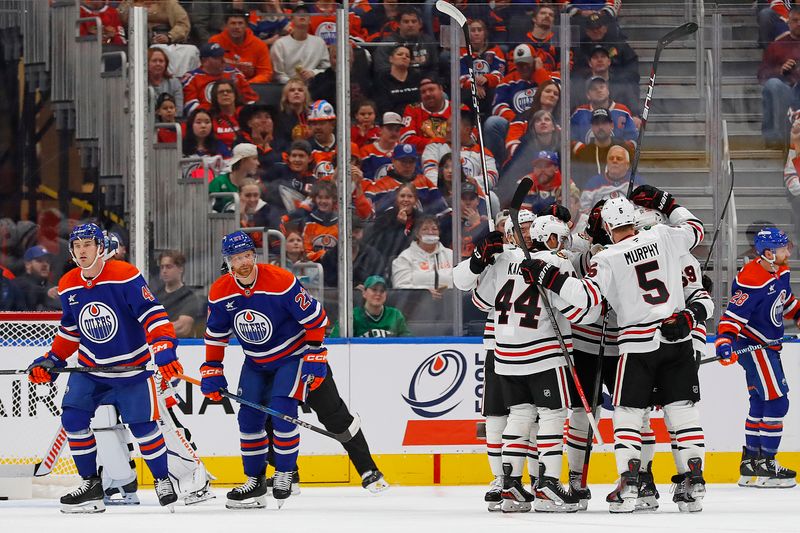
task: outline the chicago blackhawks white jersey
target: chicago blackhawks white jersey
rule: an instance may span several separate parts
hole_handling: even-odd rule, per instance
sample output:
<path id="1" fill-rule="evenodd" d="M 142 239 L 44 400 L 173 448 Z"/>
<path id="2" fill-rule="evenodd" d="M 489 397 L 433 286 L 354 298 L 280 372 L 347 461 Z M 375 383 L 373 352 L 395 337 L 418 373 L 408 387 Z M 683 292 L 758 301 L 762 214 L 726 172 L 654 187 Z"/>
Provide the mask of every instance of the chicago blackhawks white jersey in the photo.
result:
<path id="1" fill-rule="evenodd" d="M 691 254 L 686 254 L 681 258 L 682 274 L 684 286 L 684 292 L 685 306 L 687 307 L 696 302 L 700 302 L 705 308 L 708 317 L 712 317 L 714 310 L 714 306 L 712 298 L 702 285 L 702 273 L 699 261 Z M 693 327 L 691 334 L 694 351 L 704 353 L 706 346 L 706 326 L 704 321 L 699 321 Z"/>

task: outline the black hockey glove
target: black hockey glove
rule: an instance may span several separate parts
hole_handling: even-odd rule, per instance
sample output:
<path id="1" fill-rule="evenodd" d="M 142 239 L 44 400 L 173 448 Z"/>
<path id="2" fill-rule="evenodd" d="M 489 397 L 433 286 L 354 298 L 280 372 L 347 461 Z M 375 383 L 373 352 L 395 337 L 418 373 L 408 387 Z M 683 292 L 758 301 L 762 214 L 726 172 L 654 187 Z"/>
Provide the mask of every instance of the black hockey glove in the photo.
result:
<path id="1" fill-rule="evenodd" d="M 565 223 L 570 222 L 571 218 L 571 214 L 568 208 L 562 205 L 556 203 L 552 203 L 541 209 L 537 214 L 537 216 L 552 215 L 559 219 Z"/>
<path id="2" fill-rule="evenodd" d="M 713 291 L 714 284 L 711 278 L 705 274 L 703 274 L 702 277 L 702 286 L 710 295 Z"/>
<path id="3" fill-rule="evenodd" d="M 492 231 L 485 236 L 482 240 L 478 242 L 470 258 L 470 270 L 476 274 L 480 274 L 488 265 L 493 263 L 493 256 L 498 253 L 502 253 L 503 249 L 503 235 L 498 231 Z"/>
<path id="4" fill-rule="evenodd" d="M 707 318 L 707 312 L 705 307 L 699 302 L 694 302 L 687 308 L 666 318 L 662 323 L 660 327 L 663 338 L 668 341 L 677 341 L 688 336 L 696 324 L 704 322 Z"/>
<path id="5" fill-rule="evenodd" d="M 537 284 L 554 292 L 559 293 L 565 281 L 569 277 L 567 274 L 561 273 L 557 266 L 551 264 L 539 259 L 531 259 L 522 261 L 520 268 L 520 273 L 527 284 Z"/>
<path id="6" fill-rule="evenodd" d="M 641 185 L 632 192 L 631 200 L 634 204 L 651 209 L 655 209 L 669 216 L 676 207 L 678 207 L 673 196 L 669 193 L 649 185 Z"/>
<path id="7" fill-rule="evenodd" d="M 612 244 L 610 237 L 603 227 L 601 213 L 605 200 L 599 200 L 592 209 L 589 215 L 585 232 L 592 240 L 592 244 L 599 244 L 605 246 Z"/>

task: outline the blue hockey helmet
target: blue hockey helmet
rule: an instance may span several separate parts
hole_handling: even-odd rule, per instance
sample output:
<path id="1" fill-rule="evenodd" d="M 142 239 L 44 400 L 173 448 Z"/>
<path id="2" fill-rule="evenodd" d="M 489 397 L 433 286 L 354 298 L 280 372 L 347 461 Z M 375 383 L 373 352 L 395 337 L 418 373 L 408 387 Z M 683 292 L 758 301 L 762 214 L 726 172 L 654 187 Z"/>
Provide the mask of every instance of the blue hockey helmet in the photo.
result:
<path id="1" fill-rule="evenodd" d="M 70 248 L 75 240 L 94 239 L 97 244 L 101 245 L 105 243 L 105 235 L 98 225 L 93 223 L 76 225 L 70 234 L 69 238 Z"/>
<path id="2" fill-rule="evenodd" d="M 765 227 L 758 232 L 754 239 L 754 246 L 758 255 L 763 255 L 766 250 L 770 250 L 774 252 L 776 249 L 787 246 L 789 243 L 789 239 L 785 232 L 775 227 Z"/>
<path id="3" fill-rule="evenodd" d="M 223 237 L 222 242 L 222 251 L 223 257 L 227 259 L 237 254 L 252 250 L 255 251 L 255 244 L 249 235 L 242 231 L 236 231 Z"/>

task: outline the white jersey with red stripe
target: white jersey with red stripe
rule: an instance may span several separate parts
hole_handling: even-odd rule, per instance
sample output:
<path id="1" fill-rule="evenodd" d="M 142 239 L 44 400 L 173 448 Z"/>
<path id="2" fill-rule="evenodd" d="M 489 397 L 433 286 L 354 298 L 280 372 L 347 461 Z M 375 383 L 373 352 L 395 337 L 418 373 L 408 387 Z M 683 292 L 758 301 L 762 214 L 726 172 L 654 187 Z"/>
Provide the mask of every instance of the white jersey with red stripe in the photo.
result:
<path id="1" fill-rule="evenodd" d="M 560 291 L 561 296 L 568 302 L 583 308 L 597 306 L 604 296 L 617 314 L 619 330 L 618 339 L 620 353 L 645 353 L 655 351 L 663 341 L 659 328 L 664 319 L 685 308 L 682 274 L 683 257 L 703 240 L 703 226 L 687 209 L 678 206 L 671 214 L 670 223 L 675 225 L 659 225 L 626 238 L 593 256 L 586 276 L 582 281 L 574 278 L 567 279 Z"/>
<path id="2" fill-rule="evenodd" d="M 520 264 L 525 258 L 523 250 L 514 246 L 495 256 L 494 264 L 488 267 L 481 276 L 477 287 L 473 292 L 473 302 L 484 311 L 495 311 L 495 370 L 498 375 L 530 375 L 566 365 L 563 353 L 539 294 L 537 286 L 526 284 L 520 273 Z M 570 305 L 554 293 L 546 291 L 553 309 L 559 329 L 568 350 L 572 351 L 572 338 L 570 321 L 592 321 L 598 314 Z M 562 272 L 573 274 L 571 262 L 562 255 L 546 251 L 539 251 L 531 254 L 532 258 L 538 258 L 558 266 Z"/>
<path id="3" fill-rule="evenodd" d="M 703 286 L 702 281 L 702 271 L 699 261 L 691 254 L 686 254 L 681 258 L 682 274 L 684 286 L 684 292 L 685 306 L 688 307 L 695 302 L 699 302 L 705 307 L 708 318 L 712 316 L 714 311 L 714 306 L 713 301 L 710 295 Z M 694 351 L 704 353 L 706 346 L 706 326 L 704 321 L 699 321 L 693 327 L 691 334 Z"/>

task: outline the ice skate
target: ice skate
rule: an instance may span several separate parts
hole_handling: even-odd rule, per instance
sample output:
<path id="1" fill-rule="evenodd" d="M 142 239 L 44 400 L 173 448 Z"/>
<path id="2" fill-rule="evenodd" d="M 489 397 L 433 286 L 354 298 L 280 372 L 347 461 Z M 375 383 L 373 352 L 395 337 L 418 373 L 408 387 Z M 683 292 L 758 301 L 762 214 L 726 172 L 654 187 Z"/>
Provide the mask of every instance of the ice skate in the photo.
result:
<path id="1" fill-rule="evenodd" d="M 660 495 L 654 482 L 652 471 L 652 461 L 647 465 L 647 470 L 639 472 L 638 489 L 638 494 L 635 505 L 635 511 L 640 512 L 645 511 L 656 511 L 659 506 L 658 499 Z"/>
<path id="2" fill-rule="evenodd" d="M 378 470 L 371 470 L 366 472 L 362 476 L 362 487 L 366 489 L 374 495 L 389 489 L 390 485 L 386 481 L 382 473 Z M 292 494 L 295 494 L 294 489 Z"/>
<path id="3" fill-rule="evenodd" d="M 292 489 L 292 485 L 293 472 L 282 472 L 276 471 L 273 477 L 273 482 L 272 495 L 276 502 L 279 510 L 284 503 L 291 495 L 293 491 Z"/>
<path id="4" fill-rule="evenodd" d="M 251 509 L 266 508 L 266 504 L 267 484 L 265 476 L 263 474 L 256 477 L 250 476 L 244 484 L 231 490 L 227 494 L 226 508 L 231 509 Z"/>
<path id="5" fill-rule="evenodd" d="M 580 504 L 580 498 L 575 492 L 566 490 L 556 478 L 540 475 L 535 494 L 535 512 L 542 512 L 571 513 L 578 511 Z"/>
<path id="6" fill-rule="evenodd" d="M 588 502 L 591 498 L 591 492 L 589 488 L 581 486 L 582 473 L 571 471 L 569 473 L 569 483 L 571 492 L 578 496 L 579 500 L 579 511 L 585 511 L 588 507 Z"/>
<path id="7" fill-rule="evenodd" d="M 155 491 L 160 505 L 168 507 L 171 513 L 174 513 L 174 504 L 178 498 L 177 494 L 171 481 L 168 477 L 155 479 Z"/>
<path id="8" fill-rule="evenodd" d="M 102 487 L 102 482 L 100 476 L 93 476 L 88 478 L 84 478 L 81 483 L 76 489 L 60 498 L 60 502 L 62 506 L 61 512 L 66 514 L 91 513 L 100 513 L 105 511 L 104 498 L 104 493 Z"/>
<path id="9" fill-rule="evenodd" d="M 486 493 L 484 499 L 487 505 L 488 511 L 493 512 L 501 511 L 502 500 L 503 478 L 502 476 L 496 476 L 490 484 L 489 489 Z"/>
<path id="10" fill-rule="evenodd" d="M 686 486 L 686 476 L 683 474 L 677 474 L 672 476 L 671 480 L 673 484 L 671 490 L 673 493 L 673 502 L 677 504 L 680 512 L 689 512 L 688 506 L 689 502 L 687 499 Z"/>
<path id="11" fill-rule="evenodd" d="M 138 482 L 135 477 L 132 481 L 119 487 L 110 487 L 104 490 L 104 503 L 107 505 L 136 505 L 141 504 L 137 494 L 138 486 Z"/>
<path id="12" fill-rule="evenodd" d="M 755 461 L 755 469 L 757 477 L 756 486 L 759 488 L 791 488 L 796 486 L 796 472 L 780 465 L 774 457 L 772 458 L 760 458 Z"/>
<path id="13" fill-rule="evenodd" d="M 756 472 L 756 463 L 757 457 L 748 453 L 747 448 L 743 446 L 740 467 L 740 477 L 737 484 L 742 487 L 753 487 L 758 488 L 758 475 Z"/>
<path id="14" fill-rule="evenodd" d="M 196 491 L 187 494 L 183 499 L 186 506 L 194 505 L 200 503 L 210 500 L 215 498 L 216 496 L 211 490 L 210 482 L 206 482 L 204 487 Z"/>
<path id="15" fill-rule="evenodd" d="M 609 512 L 614 513 L 632 513 L 635 509 L 635 505 L 638 494 L 638 479 L 640 464 L 640 460 L 636 459 L 632 459 L 628 461 L 628 470 L 622 473 L 615 489 L 607 496 L 606 500 L 609 504 Z"/>
<path id="16" fill-rule="evenodd" d="M 706 492 L 705 481 L 702 474 L 702 460 L 699 458 L 693 458 L 688 461 L 689 470 L 686 475 L 687 479 L 687 495 L 689 512 L 697 512 L 702 511 L 702 501 Z"/>

